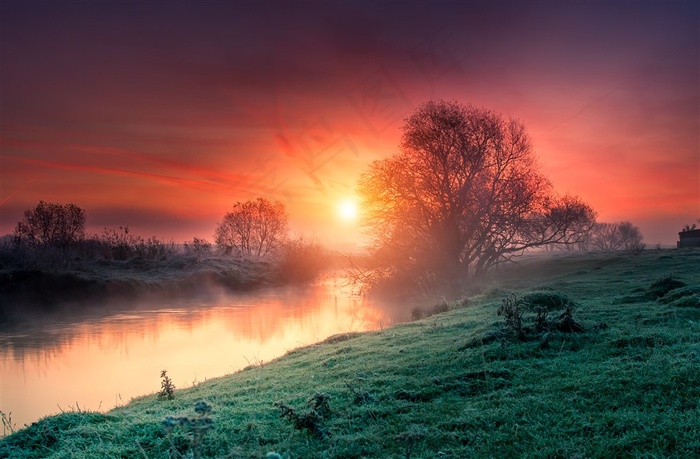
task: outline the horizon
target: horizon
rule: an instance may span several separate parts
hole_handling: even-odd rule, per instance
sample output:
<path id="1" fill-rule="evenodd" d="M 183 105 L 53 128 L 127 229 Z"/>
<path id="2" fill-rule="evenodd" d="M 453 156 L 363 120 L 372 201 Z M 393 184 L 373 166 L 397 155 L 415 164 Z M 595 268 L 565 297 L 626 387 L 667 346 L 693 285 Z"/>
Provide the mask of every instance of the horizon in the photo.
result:
<path id="1" fill-rule="evenodd" d="M 196 237 L 211 241 L 217 224 L 236 202 L 263 197 L 285 203 L 293 235 L 314 236 L 327 247 L 362 244 L 359 229 L 344 204 L 354 199 L 357 180 L 372 162 L 397 153 L 403 121 L 425 100 L 455 100 L 516 118 L 525 124 L 543 172 L 558 193 L 577 195 L 594 208 L 600 222 L 630 221 L 640 228 L 647 246 L 674 246 L 684 225 L 696 222 L 700 213 L 700 5 L 696 2 L 524 4 L 506 2 L 469 4 L 413 2 L 403 5 L 399 16 L 390 3 L 304 3 L 294 6 L 282 2 L 206 3 L 93 3 L 6 1 L 1 4 L 0 219 L 0 235 L 11 233 L 25 212 L 40 202 L 73 203 L 86 210 L 88 234 L 101 233 L 103 229 L 128 225 L 134 234 L 182 243 Z"/>

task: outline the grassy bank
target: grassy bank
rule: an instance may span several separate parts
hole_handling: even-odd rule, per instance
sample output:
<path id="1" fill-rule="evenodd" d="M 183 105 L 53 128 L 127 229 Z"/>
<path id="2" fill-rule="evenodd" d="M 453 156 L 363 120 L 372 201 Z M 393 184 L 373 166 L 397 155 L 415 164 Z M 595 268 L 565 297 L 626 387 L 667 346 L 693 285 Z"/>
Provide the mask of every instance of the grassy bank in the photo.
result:
<path id="1" fill-rule="evenodd" d="M 225 458 L 264 458 L 270 451 L 289 458 L 638 457 L 697 457 L 700 453 L 700 250 L 672 250 L 628 255 L 562 254 L 541 259 L 531 258 L 502 270 L 481 288 L 481 293 L 448 305 L 447 311 L 422 320 L 370 333 L 335 336 L 315 345 L 294 350 L 278 360 L 174 392 L 174 400 L 159 400 L 155 392 L 106 413 L 73 411 L 46 418 L 0 441 L 0 457 L 25 458 Z"/>
<path id="2" fill-rule="evenodd" d="M 0 319 L 6 317 L 10 319 L 25 312 L 41 312 L 68 305 L 72 307 L 106 299 L 130 299 L 151 294 L 165 299 L 225 291 L 241 291 L 254 289 L 263 286 L 311 282 L 330 266 L 331 260 L 327 251 L 316 242 L 298 239 L 288 241 L 278 252 L 266 258 L 243 258 L 226 255 L 217 250 L 195 251 L 161 243 L 131 247 L 119 251 L 120 246 L 101 245 L 94 241 L 86 241 L 70 247 L 25 247 L 7 242 L 0 244 Z"/>
<path id="3" fill-rule="evenodd" d="M 176 255 L 161 259 L 153 260 L 136 257 L 125 260 L 75 260 L 67 266 L 55 267 L 38 266 L 26 267 L 8 266 L 0 270 L 0 300 L 6 313 L 27 309 L 49 309 L 64 303 L 80 303 L 107 298 L 129 298 L 150 294 L 175 298 L 194 293 L 220 288 L 236 291 L 249 289 L 277 282 L 275 269 L 271 262 L 237 259 L 230 257 L 201 257 L 182 255 Z"/>

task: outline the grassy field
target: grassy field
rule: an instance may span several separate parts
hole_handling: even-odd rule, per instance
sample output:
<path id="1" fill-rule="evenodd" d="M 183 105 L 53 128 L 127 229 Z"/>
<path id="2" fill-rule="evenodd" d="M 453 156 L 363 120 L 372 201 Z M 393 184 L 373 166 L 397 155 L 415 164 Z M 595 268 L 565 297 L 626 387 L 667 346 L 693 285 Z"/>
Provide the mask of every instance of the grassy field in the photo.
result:
<path id="1" fill-rule="evenodd" d="M 335 336 L 315 345 L 294 350 L 282 358 L 172 393 L 174 400 L 158 399 L 157 391 L 106 413 L 74 411 L 42 419 L 0 441 L 0 457 L 18 458 L 394 458 L 539 457 L 564 458 L 611 457 L 700 457 L 700 251 L 687 249 L 624 254 L 560 254 L 527 258 L 498 272 L 472 296 L 450 304 L 448 310 L 425 319 L 369 333 Z"/>

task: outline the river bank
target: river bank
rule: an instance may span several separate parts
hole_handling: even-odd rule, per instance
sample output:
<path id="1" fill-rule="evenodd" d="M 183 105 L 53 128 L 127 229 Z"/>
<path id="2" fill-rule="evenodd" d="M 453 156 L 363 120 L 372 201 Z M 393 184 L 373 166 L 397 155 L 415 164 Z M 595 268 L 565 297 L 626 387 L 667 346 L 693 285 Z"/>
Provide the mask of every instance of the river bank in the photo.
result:
<path id="1" fill-rule="evenodd" d="M 33 268 L 8 268 L 0 270 L 0 313 L 11 314 L 19 310 L 47 310 L 66 303 L 79 304 L 103 298 L 120 298 L 127 299 L 150 294 L 173 298 L 220 289 L 231 291 L 242 291 L 281 283 L 275 265 L 268 261 L 246 260 L 229 257 L 210 257 L 206 258 L 181 255 L 158 260 L 150 260 L 136 257 L 128 260 L 96 260 L 72 265 L 62 269 L 50 269 L 40 266 Z"/>
<path id="2" fill-rule="evenodd" d="M 271 451 L 288 458 L 501 457 L 690 457 L 700 453 L 700 250 L 662 250 L 633 254 L 575 254 L 526 259 L 497 273 L 479 294 L 448 304 L 447 311 L 418 321 L 366 333 L 340 334 L 313 345 L 299 348 L 269 363 L 255 363 L 240 372 L 173 392 L 173 400 L 158 396 L 159 389 L 106 413 L 86 412 L 78 408 L 46 418 L 0 441 L 0 457 L 33 458 L 143 457 L 264 458 Z"/>

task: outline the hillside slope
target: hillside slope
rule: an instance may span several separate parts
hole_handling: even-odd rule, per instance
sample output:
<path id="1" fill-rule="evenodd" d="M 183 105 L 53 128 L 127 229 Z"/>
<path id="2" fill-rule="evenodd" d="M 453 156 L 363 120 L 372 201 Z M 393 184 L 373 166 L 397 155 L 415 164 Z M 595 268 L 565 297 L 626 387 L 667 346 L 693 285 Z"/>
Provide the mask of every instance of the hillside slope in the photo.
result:
<path id="1" fill-rule="evenodd" d="M 480 294 L 451 304 L 449 311 L 418 321 L 364 334 L 338 335 L 318 344 L 298 349 L 273 362 L 256 364 L 240 372 L 174 392 L 174 400 L 159 401 L 154 393 L 104 414 L 75 411 L 46 418 L 0 441 L 0 458 L 167 458 L 171 457 L 230 458 L 265 458 L 269 451 L 290 458 L 637 457 L 700 457 L 700 250 L 672 250 L 634 254 L 561 254 L 544 258 L 530 257 L 499 272 Z"/>

